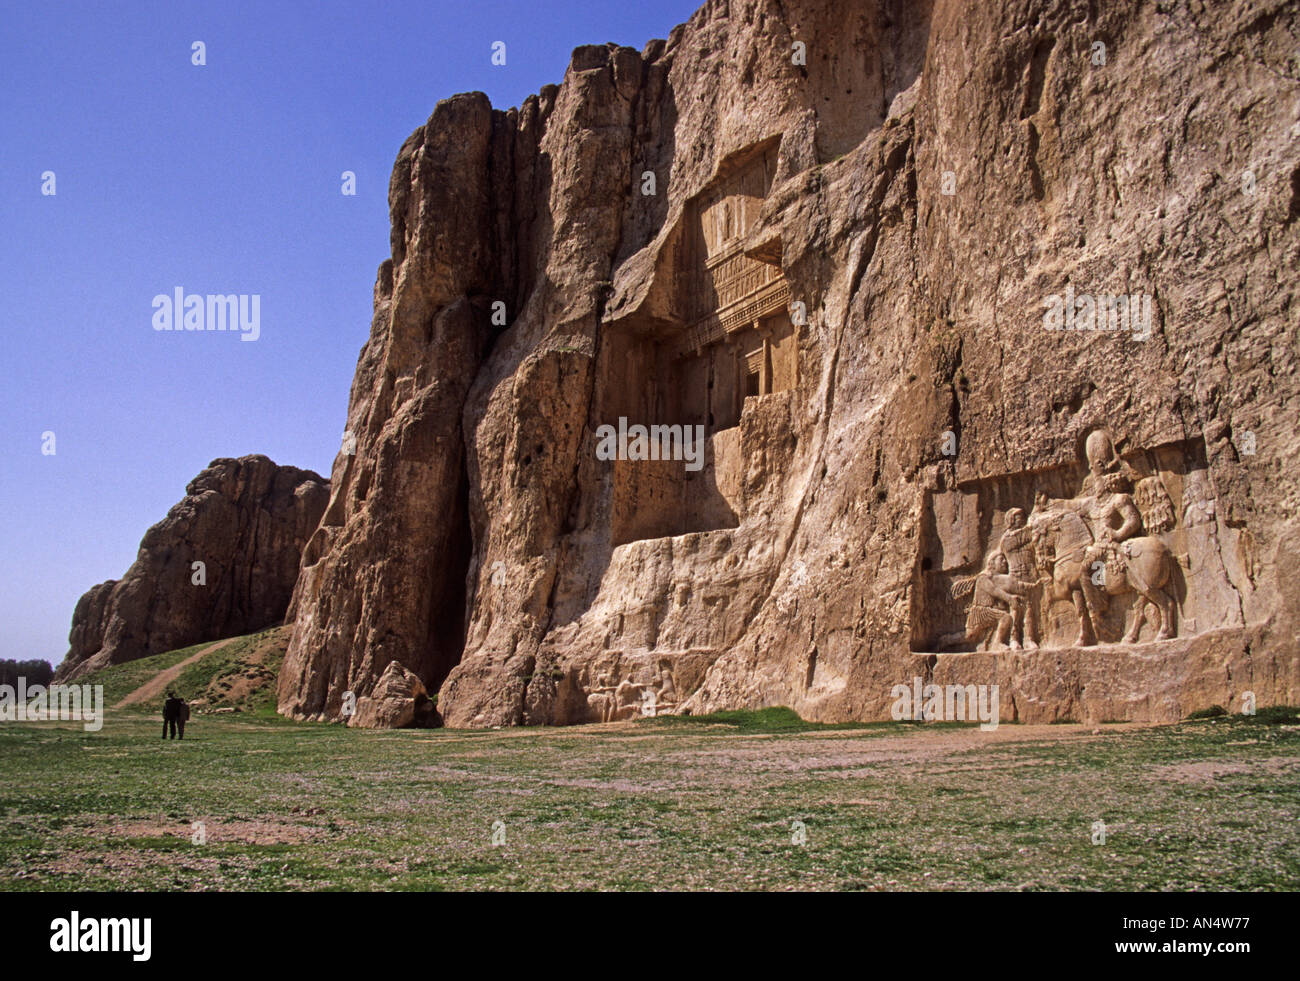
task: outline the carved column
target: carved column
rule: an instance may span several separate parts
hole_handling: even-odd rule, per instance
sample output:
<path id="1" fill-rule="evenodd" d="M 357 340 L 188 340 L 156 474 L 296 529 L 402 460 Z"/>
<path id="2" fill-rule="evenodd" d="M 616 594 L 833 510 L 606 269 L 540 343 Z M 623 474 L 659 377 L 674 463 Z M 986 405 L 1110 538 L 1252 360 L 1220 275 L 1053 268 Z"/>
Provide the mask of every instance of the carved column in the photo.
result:
<path id="1" fill-rule="evenodd" d="M 771 331 L 769 327 L 756 320 L 752 326 L 760 334 L 762 355 L 760 362 L 759 395 L 768 395 L 772 393 L 773 385 L 771 355 Z"/>

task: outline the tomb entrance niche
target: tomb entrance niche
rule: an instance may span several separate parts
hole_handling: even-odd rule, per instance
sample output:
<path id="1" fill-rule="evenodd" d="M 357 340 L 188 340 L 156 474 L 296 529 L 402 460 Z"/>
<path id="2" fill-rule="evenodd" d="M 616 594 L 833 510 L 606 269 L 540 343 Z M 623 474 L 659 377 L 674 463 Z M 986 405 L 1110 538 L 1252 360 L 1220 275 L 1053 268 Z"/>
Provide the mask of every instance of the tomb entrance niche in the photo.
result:
<path id="1" fill-rule="evenodd" d="M 744 252 L 744 245 L 769 191 L 776 166 L 776 146 L 771 143 L 730 162 L 717 179 L 688 208 L 680 281 L 686 287 L 679 306 L 683 322 L 672 346 L 672 356 L 685 365 L 705 359 L 712 383 L 710 405 L 712 427 L 718 431 L 738 424 L 746 397 L 759 397 L 795 387 L 797 376 L 795 333 L 787 311 L 791 293 L 779 267 L 779 251 L 758 256 Z"/>
<path id="2" fill-rule="evenodd" d="M 679 461 L 616 461 L 615 466 L 613 524 L 614 544 L 738 525 L 743 471 L 738 427 L 747 402 L 797 387 L 797 334 L 788 312 L 791 292 L 780 271 L 780 248 L 764 249 L 761 257 L 745 251 L 746 238 L 757 221 L 776 169 L 777 141 L 773 140 L 728 159 L 711 185 L 687 205 L 669 271 L 668 318 L 629 323 L 610 339 L 608 368 L 612 373 L 605 422 L 613 424 L 622 416 L 631 424 L 704 427 L 705 443 L 703 468 L 692 472 Z"/>

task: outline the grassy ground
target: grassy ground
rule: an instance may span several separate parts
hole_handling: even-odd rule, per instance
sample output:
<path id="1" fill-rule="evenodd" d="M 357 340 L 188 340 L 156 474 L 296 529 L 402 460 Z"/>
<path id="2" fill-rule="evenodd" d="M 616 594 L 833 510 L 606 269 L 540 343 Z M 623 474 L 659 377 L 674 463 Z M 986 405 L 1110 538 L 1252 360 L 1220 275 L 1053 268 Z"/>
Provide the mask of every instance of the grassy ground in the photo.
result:
<path id="1" fill-rule="evenodd" d="M 171 687 L 197 711 L 221 708 L 234 708 L 264 717 L 274 716 L 275 700 L 275 684 L 288 640 L 289 627 L 277 627 L 260 633 L 238 638 L 186 667 Z M 141 704 L 156 712 L 160 712 L 165 694 Z"/>
<path id="2" fill-rule="evenodd" d="M 258 633 L 235 638 L 181 669 L 180 674 L 159 693 L 131 707 L 140 711 L 160 713 L 167 690 L 173 690 L 197 712 L 219 709 L 235 709 L 267 718 L 275 716 L 275 682 L 287 643 L 289 627 L 275 627 Z M 113 706 L 165 670 L 214 645 L 209 641 L 179 650 L 155 655 L 97 671 L 76 680 L 78 684 L 104 685 L 104 705 Z"/>
<path id="3" fill-rule="evenodd" d="M 68 722 L 0 726 L 0 888 L 7 889 L 996 889 L 1295 889 L 1300 886 L 1300 726 L 1294 711 L 1202 720 L 1164 727 L 1003 726 L 990 734 L 962 725 L 814 726 L 783 710 L 563 729 L 373 732 L 279 721 L 262 707 L 248 713 L 194 716 L 184 742 L 162 742 L 156 713 L 120 709 L 93 735 Z M 1107 825 L 1104 845 L 1091 843 L 1097 820 Z M 492 845 L 494 821 L 505 843 Z M 807 843 L 795 844 L 800 821 Z"/>
<path id="4" fill-rule="evenodd" d="M 210 641 L 185 648 L 144 658 L 98 671 L 76 679 L 75 684 L 100 684 L 104 686 L 104 703 L 110 707 L 150 680 L 162 670 L 179 663 L 205 647 L 210 646 Z"/>

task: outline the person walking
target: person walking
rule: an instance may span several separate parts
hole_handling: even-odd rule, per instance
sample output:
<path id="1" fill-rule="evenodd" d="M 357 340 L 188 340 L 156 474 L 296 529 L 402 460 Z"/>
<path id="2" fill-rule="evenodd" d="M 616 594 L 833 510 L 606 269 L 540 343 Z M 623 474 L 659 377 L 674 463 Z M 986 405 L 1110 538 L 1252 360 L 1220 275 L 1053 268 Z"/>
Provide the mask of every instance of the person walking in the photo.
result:
<path id="1" fill-rule="evenodd" d="M 168 691 L 163 707 L 163 730 L 162 739 L 175 738 L 177 733 L 177 727 L 181 714 L 181 707 L 183 703 L 176 697 L 174 692 Z"/>
<path id="2" fill-rule="evenodd" d="M 184 736 L 185 725 L 190 716 L 190 709 L 187 703 L 182 699 L 178 697 L 176 700 L 178 705 L 178 711 L 177 722 L 178 734 L 177 738 L 183 740 Z"/>

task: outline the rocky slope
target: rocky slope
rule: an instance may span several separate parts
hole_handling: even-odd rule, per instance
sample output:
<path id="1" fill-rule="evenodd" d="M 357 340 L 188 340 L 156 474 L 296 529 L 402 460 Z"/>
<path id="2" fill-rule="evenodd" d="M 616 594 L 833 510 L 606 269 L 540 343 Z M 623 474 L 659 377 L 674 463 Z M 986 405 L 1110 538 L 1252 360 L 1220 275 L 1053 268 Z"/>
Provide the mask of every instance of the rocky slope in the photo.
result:
<path id="1" fill-rule="evenodd" d="M 122 578 L 98 584 L 81 597 L 73 614 L 69 651 L 57 672 L 57 680 L 68 680 L 103 667 L 205 641 L 246 634 L 283 621 L 291 597 L 303 546 L 317 526 L 328 500 L 328 483 L 313 472 L 276 464 L 263 455 L 216 459 L 186 486 L 186 496 L 144 534 L 137 559 Z"/>
<path id="2" fill-rule="evenodd" d="M 1296 270 L 1300 263 L 1300 12 L 1282 0 L 1142 4 L 711 0 L 665 41 L 577 48 L 562 82 L 503 112 L 478 93 L 446 99 L 400 149 L 389 188 L 393 256 L 382 264 L 347 415 L 357 448 L 336 458 L 326 518 L 306 549 L 293 603 L 294 632 L 279 683 L 279 711 L 298 718 L 339 718 L 346 694 L 367 697 L 394 661 L 434 692 L 447 725 L 573 723 L 660 712 L 787 704 L 813 720 L 888 718 L 897 683 L 1001 684 L 1004 718 L 1175 718 L 1208 705 L 1300 701 L 1297 482 Z M 997 637 L 1013 601 L 958 598 L 1014 528 L 1014 509 L 1031 512 L 1040 582 L 1029 599 L 1042 648 L 1015 652 Z M 1160 540 L 1159 564 L 1108 599 L 1082 587 L 1066 511 L 1082 512 L 1100 550 L 1106 501 L 1142 519 L 1113 533 Z M 706 465 L 697 475 L 678 465 L 601 458 L 597 432 L 619 422 L 706 426 Z M 1170 598 L 1174 638 L 1157 639 L 1155 610 Z M 1050 330 L 1066 296 L 1068 327 L 1117 326 L 1114 330 Z M 1074 643 L 1086 612 L 1101 644 Z M 1100 559 L 1121 586 L 1126 558 Z M 1117 643 L 1142 611 L 1136 643 Z"/>

